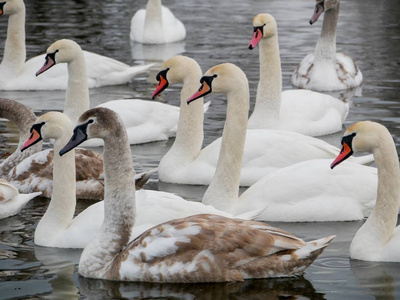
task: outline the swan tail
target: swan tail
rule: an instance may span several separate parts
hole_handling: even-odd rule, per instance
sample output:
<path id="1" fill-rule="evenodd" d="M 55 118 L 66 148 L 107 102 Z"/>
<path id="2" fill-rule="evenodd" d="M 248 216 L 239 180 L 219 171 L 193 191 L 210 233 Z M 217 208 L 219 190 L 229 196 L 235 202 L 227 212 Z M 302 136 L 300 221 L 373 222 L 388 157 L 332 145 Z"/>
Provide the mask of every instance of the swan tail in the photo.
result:
<path id="1" fill-rule="evenodd" d="M 147 183 L 151 176 L 157 172 L 158 170 L 158 168 L 154 168 L 150 170 L 142 173 L 140 173 L 135 175 L 135 182 L 136 190 L 140 190 L 143 186 L 143 185 Z"/>
<path id="2" fill-rule="evenodd" d="M 293 254 L 297 255 L 298 259 L 301 260 L 309 261 L 310 265 L 323 251 L 330 243 L 335 237 L 335 235 L 332 235 L 316 240 L 305 243 L 307 244 L 299 249 L 295 250 Z"/>
<path id="3" fill-rule="evenodd" d="M 249 220 L 253 220 L 257 219 L 266 208 L 262 208 L 264 209 L 259 209 L 248 211 L 244 213 L 239 214 L 234 216 L 234 218 L 239 219 Z"/>

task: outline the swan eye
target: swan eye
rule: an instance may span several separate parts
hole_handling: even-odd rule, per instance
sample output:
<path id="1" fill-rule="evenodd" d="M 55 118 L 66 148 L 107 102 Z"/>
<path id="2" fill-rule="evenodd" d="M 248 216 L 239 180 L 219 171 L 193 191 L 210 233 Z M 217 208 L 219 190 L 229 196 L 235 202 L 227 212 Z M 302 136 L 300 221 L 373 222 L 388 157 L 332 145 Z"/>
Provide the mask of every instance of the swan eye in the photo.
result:
<path id="1" fill-rule="evenodd" d="M 93 119 L 89 119 L 87 123 L 89 124 L 94 122 L 94 120 Z"/>
<path id="2" fill-rule="evenodd" d="M 264 24 L 260 26 L 255 26 L 254 29 L 255 34 L 255 38 L 259 38 L 258 37 L 259 34 L 263 35 L 263 29 L 266 24 Z"/>
<path id="3" fill-rule="evenodd" d="M 45 122 L 43 122 L 36 124 L 32 125 L 31 129 L 30 130 L 31 134 L 33 131 L 33 130 L 37 130 L 35 131 L 40 132 L 43 125 L 45 125 Z"/>
<path id="4" fill-rule="evenodd" d="M 170 69 L 171 68 L 166 68 L 166 69 L 159 72 L 156 76 L 156 80 L 159 81 L 160 81 L 160 79 L 162 76 L 165 80 L 166 78 L 167 73 Z"/>
<path id="5" fill-rule="evenodd" d="M 351 149 L 352 143 L 353 138 L 357 135 L 356 134 L 354 131 L 352 134 L 345 136 L 342 138 L 341 142 L 342 146 L 345 142 Z"/>

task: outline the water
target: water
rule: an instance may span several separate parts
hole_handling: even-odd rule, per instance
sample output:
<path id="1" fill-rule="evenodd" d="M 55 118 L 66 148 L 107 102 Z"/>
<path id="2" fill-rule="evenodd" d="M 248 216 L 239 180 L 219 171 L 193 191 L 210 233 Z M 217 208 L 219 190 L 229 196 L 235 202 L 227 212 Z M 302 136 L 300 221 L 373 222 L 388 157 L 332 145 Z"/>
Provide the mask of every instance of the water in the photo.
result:
<path id="1" fill-rule="evenodd" d="M 113 298 L 148 299 L 160 298 L 177 299 L 267 299 L 274 298 L 307 299 L 392 299 L 400 298 L 400 263 L 374 263 L 349 260 L 349 244 L 362 222 L 302 223 L 273 223 L 307 240 L 333 234 L 338 236 L 302 277 L 283 279 L 245 281 L 241 283 L 184 285 L 178 284 L 117 283 L 81 278 L 76 272 L 81 250 L 43 248 L 33 245 L 34 228 L 48 206 L 48 199 L 38 199 L 30 202 L 20 215 L 0 221 L 0 299 L 20 298 L 73 299 L 109 299 Z M 150 61 L 161 61 L 179 52 L 196 59 L 204 71 L 218 63 L 233 62 L 243 69 L 248 77 L 253 101 L 258 81 L 258 49 L 250 51 L 247 46 L 252 34 L 252 19 L 257 13 L 268 12 L 275 16 L 278 24 L 284 89 L 291 89 L 290 77 L 298 62 L 308 53 L 313 51 L 322 24 L 321 20 L 310 27 L 308 21 L 313 11 L 314 2 L 309 0 L 231 1 L 193 0 L 164 2 L 186 26 L 188 34 L 185 42 L 166 46 L 149 46 L 131 45 L 129 40 L 130 20 L 136 10 L 147 5 L 145 0 L 84 1 L 67 1 L 44 0 L 40 1 L 27 1 L 27 58 L 43 53 L 51 43 L 60 38 L 73 38 L 86 50 L 109 56 L 130 64 L 139 64 Z M 345 123 L 346 127 L 359 120 L 371 120 L 381 122 L 390 130 L 398 147 L 400 135 L 399 101 L 400 91 L 399 55 L 400 43 L 400 1 L 353 0 L 342 1 L 337 34 L 337 48 L 355 59 L 364 76 L 363 89 L 337 95 L 351 99 L 350 113 Z M 149 75 L 140 75 L 129 85 L 91 89 L 91 106 L 113 99 L 134 97 L 149 100 L 155 87 L 154 74 L 159 70 L 156 66 Z M 64 91 L 21 92 L 13 91 L 1 91 L 0 96 L 18 100 L 31 107 L 39 114 L 51 110 L 63 110 Z M 136 171 L 147 170 L 156 166 L 174 140 L 132 146 Z M 225 101 L 223 95 L 211 95 L 212 104 L 205 118 L 205 145 L 220 136 L 225 116 Z M 157 183 L 156 176 L 146 188 L 178 192 L 189 200 L 200 201 L 205 188 Z M 1 121 L 1 154 L 12 151 L 19 137 L 14 125 L 6 121 Z M 160 97 L 160 101 L 178 105 L 180 86 L 173 86 Z M 0 17 L 0 49 L 4 49 L 7 21 L 7 17 Z M 339 146 L 341 133 L 321 138 Z M 79 201 L 77 213 L 89 205 L 91 201 Z"/>

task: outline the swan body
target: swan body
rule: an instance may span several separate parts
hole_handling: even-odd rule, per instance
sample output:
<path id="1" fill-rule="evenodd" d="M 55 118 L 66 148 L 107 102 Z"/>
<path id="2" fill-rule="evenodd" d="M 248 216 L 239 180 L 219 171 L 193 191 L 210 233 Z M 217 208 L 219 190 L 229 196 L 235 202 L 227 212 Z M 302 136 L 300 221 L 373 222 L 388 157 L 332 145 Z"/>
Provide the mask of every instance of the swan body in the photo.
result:
<path id="1" fill-rule="evenodd" d="M 161 0 L 149 0 L 145 9 L 139 9 L 131 19 L 131 26 L 130 37 L 133 41 L 146 44 L 160 44 L 177 42 L 185 39 L 186 35 L 186 29 L 182 22 L 176 18 L 172 12 L 166 7 L 162 5 Z"/>
<path id="2" fill-rule="evenodd" d="M 211 68 L 201 79 L 202 85 L 197 93 L 189 98 L 189 102 L 207 94 L 211 91 L 227 94 L 227 114 L 218 161 L 215 174 L 201 201 L 206 204 L 210 204 L 219 209 L 235 214 L 249 210 L 266 208 L 257 216 L 256 220 L 293 222 L 306 221 L 341 221 L 358 220 L 370 214 L 376 198 L 377 173 L 375 168 L 349 163 L 341 172 L 334 173 L 328 169 L 329 162 L 325 159 L 304 161 L 278 170 L 262 177 L 239 196 L 239 186 L 243 153 L 245 152 L 246 135 L 255 131 L 246 129 L 247 115 L 249 107 L 249 100 L 248 83 L 243 72 L 239 69 L 223 63 L 219 68 Z M 273 157 L 274 153 L 269 152 L 267 146 L 264 151 Z M 359 177 L 349 179 L 349 173 Z"/>
<path id="3" fill-rule="evenodd" d="M 33 76 L 43 63 L 45 55 L 40 55 L 32 58 L 26 61 L 25 38 L 25 6 L 23 0 L 9 0 L 4 3 L 3 10 L 4 14 L 9 16 L 7 36 L 5 46 L 3 59 L 0 65 L 0 90 L 48 90 L 67 89 L 68 75 L 66 66 L 57 66 L 53 73 L 38 77 Z M 135 76 L 148 70 L 151 65 L 137 66 L 131 66 L 113 59 L 90 52 L 84 51 L 87 73 L 87 79 L 90 88 L 111 85 L 125 84 L 130 81 Z"/>
<path id="4" fill-rule="evenodd" d="M 175 106 L 158 102 L 135 99 L 122 99 L 120 100 L 114 100 L 101 104 L 100 106 L 109 108 L 117 112 L 123 119 L 126 128 L 127 128 L 130 144 L 137 144 L 165 140 L 176 135 L 177 126 L 179 115 L 179 108 Z M 75 123 L 79 116 L 89 108 L 90 99 L 84 68 L 84 59 L 80 46 L 72 40 L 63 39 L 55 42 L 47 49 L 47 55 L 46 62 L 42 68 L 37 73 L 42 74 L 54 65 L 67 63 L 69 78 L 66 94 L 66 108 L 65 112 L 71 119 Z M 103 139 L 94 139 L 84 143 L 84 147 L 95 147 L 103 145 Z"/>
<path id="5" fill-rule="evenodd" d="M 32 135 L 21 149 L 26 149 L 35 143 L 39 138 L 55 138 L 54 149 L 55 156 L 53 160 L 53 186 L 50 204 L 45 214 L 39 223 L 35 232 L 34 243 L 41 246 L 65 248 L 84 248 L 100 230 L 104 215 L 104 200 L 90 206 L 73 219 L 76 202 L 75 190 L 79 185 L 75 179 L 75 160 L 73 151 L 61 158 L 58 153 L 67 142 L 72 133 L 72 124 L 67 116 L 58 112 L 49 112 L 38 118 L 32 128 Z M 137 192 L 137 209 L 142 216 L 136 219 L 135 226 L 132 230 L 132 239 L 156 224 L 175 218 L 184 217 L 198 213 L 212 213 L 231 217 L 232 215 L 209 206 L 194 202 L 189 202 L 173 194 L 163 192 L 142 190 Z M 240 215 L 244 218 L 254 218 L 258 212 L 252 212 Z M 135 174 L 132 174 L 133 187 L 135 190 Z M 89 161 L 86 166 L 89 170 L 92 166 Z"/>
<path id="6" fill-rule="evenodd" d="M 332 172 L 328 167 L 332 159 L 312 159 L 283 168 L 264 176 L 240 195 L 238 204 L 233 211 L 217 206 L 220 210 L 236 212 L 241 212 L 260 207 L 266 207 L 256 219 L 267 221 L 292 222 L 349 221 L 360 220 L 369 216 L 376 202 L 377 172 L 376 168 L 349 162 L 336 172 Z"/>
<path id="7" fill-rule="evenodd" d="M 352 58 L 342 53 L 336 53 L 336 30 L 339 11 L 340 0 L 335 0 L 331 1 L 325 0 L 317 0 L 315 11 L 309 23 L 313 24 L 324 11 L 324 19 L 321 34 L 317 42 L 314 53 L 308 54 L 300 63 L 292 76 L 292 84 L 297 87 L 319 91 L 333 91 L 350 89 L 361 85 L 363 79 L 363 75 Z"/>
<path id="8" fill-rule="evenodd" d="M 28 194 L 20 194 L 17 188 L 16 188 L 8 182 L 0 178 L 0 219 L 2 219 L 18 214 L 25 205 L 32 199 L 41 194 L 41 192 L 32 193 Z"/>
<path id="9" fill-rule="evenodd" d="M 277 25 L 275 19 L 269 14 L 259 14 L 253 18 L 254 33 L 249 45 L 250 50 L 260 44 L 260 79 L 258 87 L 255 106 L 252 114 L 249 119 L 248 126 L 249 129 L 277 129 L 293 131 L 307 135 L 314 136 L 319 136 L 334 133 L 342 130 L 343 124 L 349 112 L 349 104 L 331 96 L 321 93 L 304 90 L 289 90 L 282 92 L 282 81 L 280 57 L 279 50 Z"/>
<path id="10" fill-rule="evenodd" d="M 400 246 L 400 226 L 396 227 L 400 202 L 400 178 L 399 161 L 395 144 L 392 137 L 386 127 L 378 123 L 366 121 L 362 121 L 354 124 L 348 128 L 343 137 L 342 142 L 342 151 L 331 165 L 332 169 L 356 152 L 369 152 L 374 155 L 378 173 L 377 199 L 376 204 L 368 218 L 357 232 L 352 241 L 350 247 L 350 257 L 354 259 L 372 261 L 400 262 L 400 254 L 398 250 Z"/>
<path id="11" fill-rule="evenodd" d="M 183 83 L 181 94 L 181 104 L 177 135 L 173 145 L 160 161 L 158 171 L 159 179 L 164 182 L 187 184 L 196 184 L 209 185 L 214 175 L 221 147 L 221 137 L 202 149 L 203 137 L 203 122 L 204 118 L 203 107 L 203 100 L 199 99 L 189 105 L 186 104 L 186 100 L 198 87 L 198 83 L 201 77 L 201 70 L 196 61 L 184 56 L 175 56 L 164 63 L 162 69 L 157 76 L 160 82 L 153 94 L 153 98 L 160 94 L 168 84 Z M 276 130 L 260 129 L 256 130 L 248 130 L 245 143 L 240 182 L 240 186 L 250 186 L 263 176 L 278 169 L 306 160 L 317 158 L 334 158 L 339 153 L 339 149 L 319 139 L 293 132 Z M 356 158 L 353 162 L 365 164 L 373 161 L 372 155 L 368 157 Z"/>
<path id="12" fill-rule="evenodd" d="M 131 180 L 132 176 L 122 176 L 133 172 L 131 154 L 127 136 L 123 129 L 123 124 L 116 113 L 104 108 L 96 108 L 88 111 L 82 115 L 69 143 L 59 153 L 64 155 L 87 138 L 100 137 L 105 139 L 104 152 L 104 165 L 106 182 L 105 205 L 105 216 L 101 231 L 82 253 L 79 265 L 79 274 L 85 277 L 101 279 L 124 281 L 173 282 L 207 282 L 240 281 L 251 278 L 293 276 L 302 273 L 332 240 L 333 236 L 307 243 L 285 231 L 260 222 L 249 221 L 208 214 L 201 214 L 173 220 L 152 227 L 130 243 L 131 228 L 139 212 L 135 212 L 136 196 Z"/>

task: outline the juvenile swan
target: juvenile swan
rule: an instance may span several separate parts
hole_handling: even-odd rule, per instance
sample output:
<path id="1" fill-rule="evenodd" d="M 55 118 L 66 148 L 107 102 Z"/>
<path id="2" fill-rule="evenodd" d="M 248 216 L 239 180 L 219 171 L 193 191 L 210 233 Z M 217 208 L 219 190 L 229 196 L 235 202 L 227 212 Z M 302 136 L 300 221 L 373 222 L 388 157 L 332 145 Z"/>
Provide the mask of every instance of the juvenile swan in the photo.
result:
<path id="1" fill-rule="evenodd" d="M 82 115 L 70 141 L 61 151 L 61 156 L 88 138 L 103 138 L 105 142 L 104 151 L 105 187 L 105 217 L 101 232 L 83 251 L 79 265 L 79 274 L 85 277 L 103 279 L 125 281 L 174 282 L 206 282 L 239 281 L 246 279 L 297 275 L 302 273 L 318 256 L 334 237 L 332 236 L 307 243 L 285 231 L 270 226 L 264 223 L 227 218 L 210 214 L 196 215 L 163 223 L 150 229 L 128 244 L 132 226 L 135 221 L 135 190 L 131 179 L 132 167 L 131 152 L 122 121 L 114 112 L 105 108 L 96 108 L 88 111 Z"/>

